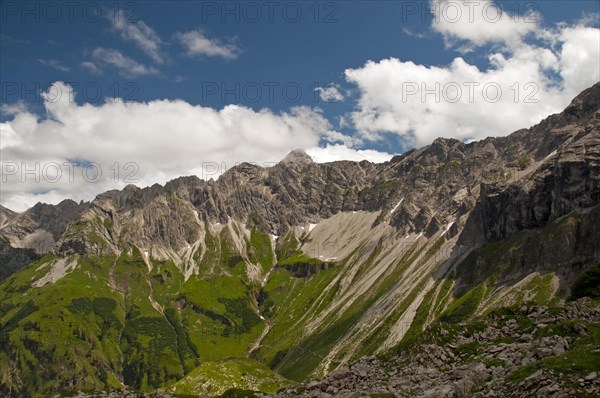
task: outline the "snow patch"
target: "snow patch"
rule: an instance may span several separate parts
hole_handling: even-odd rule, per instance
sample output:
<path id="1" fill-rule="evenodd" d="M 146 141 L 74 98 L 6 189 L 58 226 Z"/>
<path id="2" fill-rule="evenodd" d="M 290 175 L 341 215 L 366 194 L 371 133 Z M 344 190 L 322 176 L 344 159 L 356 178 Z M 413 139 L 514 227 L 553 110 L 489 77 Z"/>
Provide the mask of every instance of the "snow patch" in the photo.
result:
<path id="1" fill-rule="evenodd" d="M 309 232 L 311 232 L 318 224 L 309 223 Z"/>
<path id="2" fill-rule="evenodd" d="M 152 265 L 150 261 L 149 260 L 149 252 L 150 251 L 147 250 L 143 251 L 144 257 L 143 259 L 145 263 L 147 266 L 148 272 L 151 272 L 152 270 Z"/>
<path id="3" fill-rule="evenodd" d="M 453 225 L 455 221 L 453 221 L 449 223 L 446 228 L 442 234 L 446 234 L 452 226 Z"/>
<path id="4" fill-rule="evenodd" d="M 554 150 L 553 152 L 546 156 L 543 160 L 544 161 L 557 154 L 557 150 Z"/>
<path id="5" fill-rule="evenodd" d="M 163 313 L 163 309 L 161 305 L 157 303 L 151 295 L 148 296 L 150 302 L 152 306 L 157 312 L 162 313 Z"/>
<path id="6" fill-rule="evenodd" d="M 401 198 L 397 205 L 391 210 L 390 214 L 393 214 L 396 209 L 401 205 L 404 199 L 404 198 L 405 197 Z"/>

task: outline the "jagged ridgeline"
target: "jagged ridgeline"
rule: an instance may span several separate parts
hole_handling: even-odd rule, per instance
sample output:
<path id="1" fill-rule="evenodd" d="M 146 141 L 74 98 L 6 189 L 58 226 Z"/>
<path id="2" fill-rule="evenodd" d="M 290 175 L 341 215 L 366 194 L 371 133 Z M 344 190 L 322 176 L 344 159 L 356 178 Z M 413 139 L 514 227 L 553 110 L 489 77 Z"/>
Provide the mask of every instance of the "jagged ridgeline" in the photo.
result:
<path id="1" fill-rule="evenodd" d="M 38 205 L 20 215 L 0 207 L 0 278 L 0 395 L 10 397 L 46 397 L 56 393 L 127 388 L 142 391 L 164 390 L 187 395 L 220 394 L 231 387 L 275 393 L 279 388 L 326 374 L 341 366 L 414 340 L 431 324 L 457 325 L 502 307 L 523 303 L 550 304 L 571 296 L 597 294 L 594 268 L 600 261 L 600 83 L 580 94 L 563 113 L 552 115 L 534 127 L 505 136 L 467 144 L 444 138 L 380 164 L 344 161 L 317 165 L 302 151 L 295 151 L 270 169 L 242 163 L 212 182 L 188 176 L 143 189 L 132 186 L 102 194 L 90 203 L 64 202 L 56 206 Z"/>

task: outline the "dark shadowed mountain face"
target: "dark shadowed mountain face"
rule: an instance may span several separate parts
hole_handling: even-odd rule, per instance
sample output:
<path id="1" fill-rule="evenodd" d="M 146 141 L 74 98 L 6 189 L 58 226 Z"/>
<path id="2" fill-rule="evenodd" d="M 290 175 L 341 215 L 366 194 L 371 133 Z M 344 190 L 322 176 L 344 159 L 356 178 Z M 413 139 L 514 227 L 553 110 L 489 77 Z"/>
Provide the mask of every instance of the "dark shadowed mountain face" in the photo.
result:
<path id="1" fill-rule="evenodd" d="M 2 259 L 0 266 L 0 281 L 23 266 L 31 263 L 50 251 L 65 231 L 69 223 L 89 207 L 89 203 L 77 203 L 71 200 L 65 200 L 54 206 L 42 203 L 37 204 L 23 213 L 16 213 L 3 207 L 0 208 L 0 259 Z"/>
<path id="2" fill-rule="evenodd" d="M 89 203 L 78 203 L 67 199 L 56 205 L 50 205 L 43 203 L 39 203 L 22 213 L 16 213 L 4 208 L 0 209 L 1 228 L 0 231 L 6 237 L 10 238 L 15 245 L 33 249 L 41 254 L 48 252 L 53 245 L 62 235 L 65 231 L 69 223 L 83 212 L 89 207 Z"/>
<path id="3" fill-rule="evenodd" d="M 278 387 L 324 375 L 366 356 L 384 354 L 397 345 L 413 341 L 427 328 L 471 322 L 500 308 L 534 302 L 538 305 L 556 304 L 570 295 L 575 281 L 600 262 L 600 83 L 576 97 L 565 111 L 511 135 L 467 144 L 444 138 L 380 164 L 344 161 L 317 165 L 303 151 L 294 151 L 272 168 L 241 164 L 212 182 L 188 176 L 142 189 L 132 186 L 98 195 L 90 204 L 65 201 L 56 206 L 39 204 L 19 215 L 0 208 L 3 265 L 37 261 L 13 274 L 0 285 L 0 340 L 5 348 L 0 354 L 0 393 L 12 397 L 27 395 L 37 396 L 74 389 L 112 389 L 123 385 L 145 392 L 167 387 L 173 393 L 196 395 L 222 393 L 231 383 L 215 376 L 227 368 L 241 387 L 275 393 Z M 261 369 L 254 379 L 243 376 L 249 369 Z M 257 385 L 256 377 L 270 380 L 269 386 Z M 24 249 L 31 256 L 15 260 Z M 4 276 L 20 267 L 12 264 Z"/>

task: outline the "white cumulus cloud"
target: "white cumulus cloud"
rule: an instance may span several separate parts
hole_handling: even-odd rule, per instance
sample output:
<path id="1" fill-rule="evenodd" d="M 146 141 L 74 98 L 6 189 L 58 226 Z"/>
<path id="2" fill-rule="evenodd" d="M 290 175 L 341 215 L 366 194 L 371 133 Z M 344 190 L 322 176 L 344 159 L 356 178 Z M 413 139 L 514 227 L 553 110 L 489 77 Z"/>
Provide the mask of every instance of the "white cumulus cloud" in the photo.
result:
<path id="1" fill-rule="evenodd" d="M 69 67 L 64 65 L 59 61 L 55 59 L 38 59 L 39 62 L 46 66 L 53 68 L 62 72 L 69 72 L 70 68 Z"/>
<path id="2" fill-rule="evenodd" d="M 535 8 L 535 4 L 516 3 L 512 6 L 521 7 L 514 10 L 506 10 L 492 0 L 430 0 L 430 9 L 433 15 L 432 28 L 443 35 L 448 45 L 464 39 L 473 45 L 480 46 L 491 42 L 495 43 L 500 42 L 511 45 L 520 42 L 524 36 L 538 29 L 541 17 Z"/>
<path id="3" fill-rule="evenodd" d="M 86 70 L 90 73 L 95 75 L 99 75 L 103 73 L 101 69 L 94 63 L 89 61 L 82 61 L 80 64 L 81 67 Z"/>
<path id="4" fill-rule="evenodd" d="M 325 102 L 340 102 L 344 100 L 344 96 L 340 91 L 339 85 L 333 83 L 323 87 L 317 87 L 313 90 L 318 93 L 321 100 Z"/>
<path id="5" fill-rule="evenodd" d="M 458 56 L 448 65 L 423 65 L 395 58 L 367 62 L 363 67 L 345 70 L 345 79 L 359 89 L 358 107 L 345 118 L 358 132 L 358 137 L 368 140 L 381 140 L 384 133 L 396 133 L 407 146 L 419 146 L 431 143 L 438 136 L 452 137 L 463 140 L 480 139 L 490 136 L 506 135 L 520 128 L 531 126 L 550 114 L 559 112 L 580 92 L 600 80 L 600 29 L 578 24 L 571 27 L 563 24 L 551 29 L 543 29 L 535 22 L 525 22 L 538 14 L 514 16 L 503 15 L 496 23 L 481 17 L 481 10 L 474 9 L 473 23 L 469 21 L 468 12 L 463 8 L 463 19 L 452 23 L 442 17 L 432 22 L 433 28 L 442 33 L 447 41 L 458 39 L 464 41 L 456 45 L 478 46 L 489 43 L 488 66 L 480 67 Z M 481 7 L 493 2 L 475 2 Z M 468 3 L 453 1 L 453 5 Z"/>
<path id="6" fill-rule="evenodd" d="M 121 38 L 134 43 L 143 51 L 156 62 L 160 64 L 164 63 L 164 56 L 161 49 L 162 41 L 156 31 L 140 20 L 130 21 L 123 10 L 119 10 L 114 16 L 112 20 L 112 25 L 114 30 L 120 33 Z"/>
<path id="7" fill-rule="evenodd" d="M 241 53 L 241 49 L 231 40 L 226 41 L 216 38 L 208 38 L 200 28 L 192 31 L 176 33 L 175 37 L 185 49 L 188 56 L 196 56 L 219 57 L 226 59 L 236 59 Z"/>
<path id="8" fill-rule="evenodd" d="M 312 157 L 315 162 L 320 163 L 327 163 L 342 160 L 361 161 L 366 160 L 375 163 L 382 163 L 390 160 L 395 155 L 370 149 L 357 149 L 351 148 L 343 144 L 328 145 L 325 147 L 317 147 L 306 150 L 307 154 Z"/>
<path id="9" fill-rule="evenodd" d="M 120 100 L 109 101 L 101 105 L 77 104 L 71 87 L 58 81 L 44 94 L 47 119 L 42 119 L 22 108 L 14 108 L 15 114 L 10 121 L 0 124 L 2 144 L 2 175 L 3 181 L 0 202 L 13 210 L 23 210 L 40 200 L 54 203 L 65 198 L 90 200 L 99 193 L 133 183 L 142 186 L 165 182 L 176 177 L 195 174 L 205 179 L 216 176 L 237 163 L 245 161 L 268 165 L 280 161 L 292 148 L 310 148 L 318 146 L 321 135 L 326 134 L 332 127 L 319 110 L 306 107 L 296 107 L 287 112 L 275 113 L 267 109 L 256 111 L 243 106 L 229 105 L 219 110 L 190 104 L 181 100 L 155 100 L 148 102 L 124 102 Z M 61 169 L 62 177 L 55 180 L 56 168 Z M 95 181 L 97 169 L 103 174 Z M 33 174 L 22 174 L 27 170 L 34 170 Z"/>
<path id="10" fill-rule="evenodd" d="M 133 78 L 148 75 L 155 75 L 159 73 L 157 69 L 151 66 L 147 66 L 142 64 L 114 49 L 96 48 L 92 53 L 92 57 L 99 63 L 112 66 L 116 68 L 123 77 Z"/>

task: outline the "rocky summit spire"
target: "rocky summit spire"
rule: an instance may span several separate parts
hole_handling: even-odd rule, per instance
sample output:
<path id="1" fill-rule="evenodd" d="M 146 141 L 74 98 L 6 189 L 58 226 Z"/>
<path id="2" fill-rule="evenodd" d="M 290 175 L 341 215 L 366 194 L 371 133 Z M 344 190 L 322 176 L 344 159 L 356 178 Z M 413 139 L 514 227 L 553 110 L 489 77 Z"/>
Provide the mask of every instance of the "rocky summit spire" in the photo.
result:
<path id="1" fill-rule="evenodd" d="M 296 149 L 294 150 L 293 150 L 288 154 L 286 156 L 281 162 L 282 163 L 298 163 L 307 164 L 314 163 L 313 159 L 302 149 Z"/>

